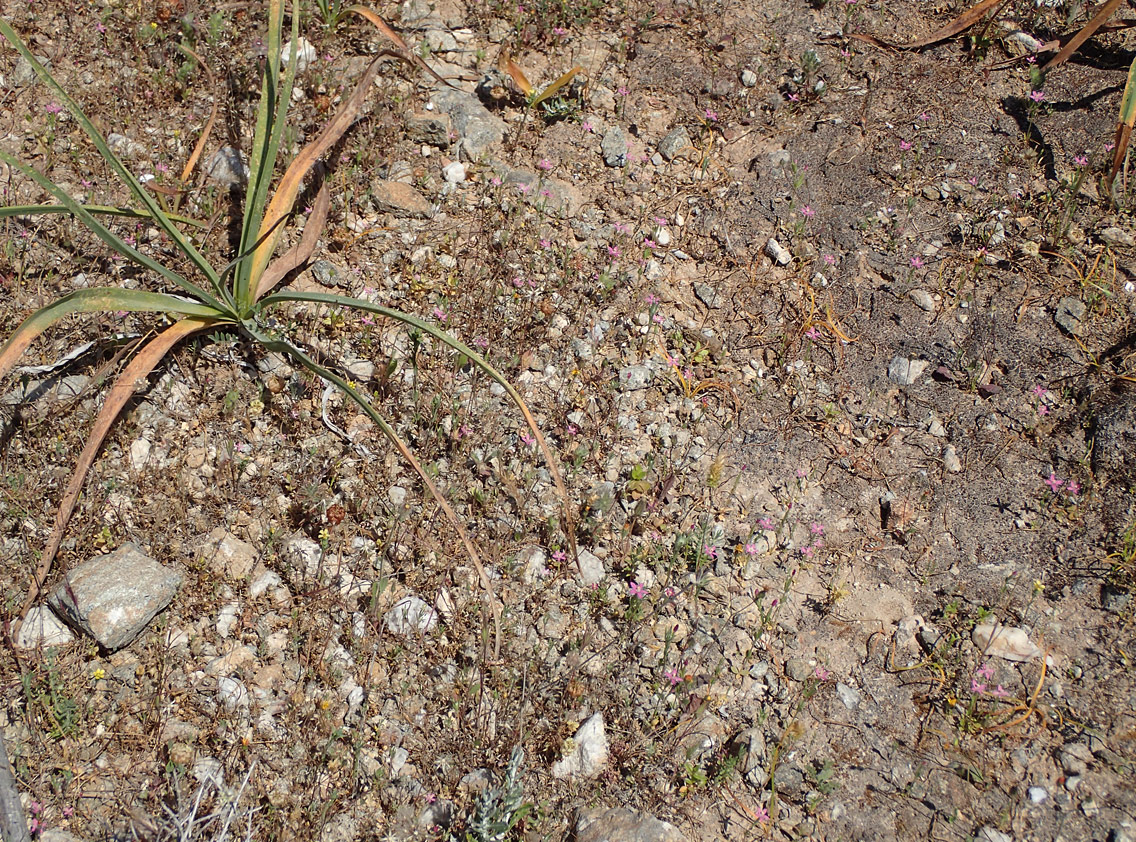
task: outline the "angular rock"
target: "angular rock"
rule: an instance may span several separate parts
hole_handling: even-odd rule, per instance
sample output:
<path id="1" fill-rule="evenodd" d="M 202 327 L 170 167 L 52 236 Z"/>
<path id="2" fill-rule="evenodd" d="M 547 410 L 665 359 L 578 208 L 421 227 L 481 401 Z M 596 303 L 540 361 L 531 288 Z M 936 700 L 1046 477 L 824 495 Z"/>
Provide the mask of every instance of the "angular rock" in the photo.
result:
<path id="1" fill-rule="evenodd" d="M 615 168 L 626 166 L 628 159 L 627 141 L 623 130 L 617 126 L 611 126 L 604 135 L 601 142 L 601 153 L 607 166 Z"/>
<path id="2" fill-rule="evenodd" d="M 447 115 L 428 112 L 417 112 L 407 117 L 406 130 L 408 138 L 417 144 L 425 144 L 441 148 L 447 147 L 450 142 L 451 121 Z"/>
<path id="3" fill-rule="evenodd" d="M 919 289 L 913 289 L 908 294 L 913 302 L 922 310 L 926 312 L 933 312 L 935 309 L 935 302 L 930 293 L 925 290 Z"/>
<path id="4" fill-rule="evenodd" d="M 692 146 L 688 132 L 684 126 L 678 126 L 670 131 L 658 144 L 658 151 L 666 161 L 671 161 Z"/>
<path id="5" fill-rule="evenodd" d="M 721 296 L 718 291 L 708 284 L 704 283 L 696 283 L 694 286 L 694 291 L 697 298 L 710 309 L 719 309 L 722 305 Z"/>
<path id="6" fill-rule="evenodd" d="M 792 253 L 779 244 L 775 238 L 770 238 L 767 242 L 764 248 L 764 253 L 779 266 L 787 266 L 792 260 Z"/>
<path id="7" fill-rule="evenodd" d="M 1118 227 L 1112 226 L 1101 231 L 1099 234 L 1100 239 L 1109 246 L 1130 248 L 1136 246 L 1136 241 L 1132 234 Z"/>
<path id="8" fill-rule="evenodd" d="M 588 550 L 579 548 L 578 555 L 581 581 L 587 586 L 598 585 L 607 576 L 602 560 Z"/>
<path id="9" fill-rule="evenodd" d="M 962 471 L 963 467 L 954 445 L 947 445 L 943 452 L 943 461 L 944 469 L 950 473 L 958 473 Z"/>
<path id="10" fill-rule="evenodd" d="M 371 195 L 377 210 L 414 218 L 429 218 L 433 211 L 431 204 L 420 192 L 410 185 L 393 181 L 374 181 L 371 186 Z"/>
<path id="11" fill-rule="evenodd" d="M 248 166 L 244 162 L 239 150 L 233 147 L 226 146 L 218 149 L 207 158 L 203 168 L 206 176 L 227 187 L 238 187 L 246 184 L 250 171 Z"/>
<path id="12" fill-rule="evenodd" d="M 583 723 L 568 745 L 569 750 L 562 759 L 552 765 L 552 775 L 557 778 L 584 778 L 596 776 L 608 760 L 608 745 L 602 713 L 596 713 Z"/>
<path id="13" fill-rule="evenodd" d="M 901 385 L 910 385 L 916 382 L 930 364 L 926 361 L 909 359 L 897 356 L 890 363 L 888 369 L 888 378 Z"/>
<path id="14" fill-rule="evenodd" d="M 318 54 L 314 45 L 301 36 L 295 41 L 296 59 L 296 75 L 302 74 L 316 61 Z M 293 42 L 289 41 L 283 45 L 281 52 L 281 58 L 283 66 L 288 66 L 293 51 Z"/>
<path id="15" fill-rule="evenodd" d="M 259 553 L 255 547 L 235 537 L 224 528 L 219 526 L 206 536 L 201 556 L 207 561 L 214 572 L 231 580 L 245 579 L 253 570 Z"/>
<path id="16" fill-rule="evenodd" d="M 169 604 L 181 583 L 183 574 L 163 566 L 145 554 L 134 543 L 127 543 L 112 553 L 92 559 L 69 572 L 62 583 L 54 590 L 48 600 L 53 609 L 73 626 L 94 638 L 106 649 L 113 651 L 130 643 L 145 627 L 155 615 Z"/>
<path id="17" fill-rule="evenodd" d="M 641 390 L 650 386 L 654 376 L 654 369 L 648 365 L 643 364 L 627 366 L 618 371 L 618 383 L 620 391 L 624 392 Z"/>
<path id="18" fill-rule="evenodd" d="M 409 595 L 397 601 L 384 616 L 384 621 L 388 629 L 395 634 L 405 636 L 416 634 L 425 634 L 432 630 L 437 624 L 437 613 L 435 609 L 417 596 Z"/>
<path id="19" fill-rule="evenodd" d="M 457 184 L 465 181 L 466 177 L 466 170 L 465 165 L 459 162 L 453 162 L 443 167 L 443 179 L 448 183 Z"/>
<path id="20" fill-rule="evenodd" d="M 16 635 L 15 644 L 20 649 L 37 649 L 65 645 L 75 639 L 69 628 L 46 606 L 35 606 L 29 610 Z"/>
<path id="21" fill-rule="evenodd" d="M 578 842 L 686 842 L 686 838 L 674 826 L 651 815 L 624 808 L 605 809 L 582 809 L 577 816 L 574 839 Z"/>
<path id="22" fill-rule="evenodd" d="M 480 160 L 494 147 L 500 144 L 507 130 L 506 123 L 488 111 L 475 95 L 455 89 L 446 88 L 436 92 L 433 96 L 433 101 L 440 112 L 450 116 L 453 126 L 459 137 L 459 147 L 468 159 L 474 161 Z"/>
<path id="23" fill-rule="evenodd" d="M 984 623 L 976 626 L 972 632 L 972 642 L 986 654 L 1017 662 L 1025 662 L 1041 656 L 1043 651 L 1031 641 L 1025 631 L 1019 628 L 1006 626 L 996 623 Z"/>
<path id="24" fill-rule="evenodd" d="M 1055 315 L 1055 321 L 1060 328 L 1069 335 L 1080 335 L 1083 321 L 1086 311 L 1085 305 L 1079 298 L 1068 296 L 1061 299 L 1058 303 Z"/>

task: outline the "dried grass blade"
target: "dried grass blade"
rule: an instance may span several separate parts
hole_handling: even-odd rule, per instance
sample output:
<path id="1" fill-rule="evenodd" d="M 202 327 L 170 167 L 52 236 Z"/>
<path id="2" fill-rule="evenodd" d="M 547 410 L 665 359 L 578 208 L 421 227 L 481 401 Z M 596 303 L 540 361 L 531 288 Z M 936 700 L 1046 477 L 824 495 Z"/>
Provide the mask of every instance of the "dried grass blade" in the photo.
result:
<path id="1" fill-rule="evenodd" d="M 523 70 L 512 59 L 508 54 L 503 52 L 498 63 L 498 69 L 509 76 L 523 95 L 527 97 L 531 95 L 534 89 Z"/>
<path id="2" fill-rule="evenodd" d="M 320 158 L 350 127 L 362 106 L 371 83 L 378 71 L 381 58 L 376 58 L 366 70 L 351 95 L 317 137 L 300 152 L 285 172 L 264 214 L 261 230 L 276 229 L 258 245 L 252 255 L 249 278 L 256 279 L 252 300 L 256 301 L 271 288 L 263 283 L 263 277 L 282 231 L 281 222 L 291 213 L 303 179 Z"/>
<path id="3" fill-rule="evenodd" d="M 1082 44 L 1086 41 L 1112 17 L 1119 7 L 1121 0 L 1108 0 L 1100 8 L 1091 20 L 1042 68 L 1043 73 L 1061 64 L 1070 58 Z"/>
<path id="4" fill-rule="evenodd" d="M 197 162 L 201 157 L 216 120 L 218 109 L 217 99 L 214 97 L 210 115 L 194 148 L 184 167 L 179 180 L 183 185 L 187 183 Z M 210 69 L 199 55 L 191 49 L 181 44 L 174 44 L 175 47 L 196 60 L 206 76 L 209 91 L 216 90 L 215 79 Z"/>
<path id="5" fill-rule="evenodd" d="M 135 392 L 135 384 L 152 371 L 176 343 L 187 337 L 217 325 L 221 320 L 195 317 L 188 317 L 177 322 L 146 344 L 129 362 L 109 392 L 93 426 L 56 513 L 55 523 L 38 565 L 21 615 L 25 614 L 38 596 L 49 572 L 82 489 L 87 474 L 108 432 L 121 411 Z"/>
<path id="6" fill-rule="evenodd" d="M 918 49 L 932 45 L 965 31 L 979 21 L 988 11 L 1006 0 L 983 0 L 975 6 L 969 9 L 952 21 L 919 41 L 903 44 L 890 42 L 875 36 L 857 33 L 850 33 L 846 37 L 892 49 L 909 50 Z"/>
<path id="7" fill-rule="evenodd" d="M 328 186 L 326 180 L 321 186 L 311 212 L 305 224 L 301 240 L 286 253 L 269 264 L 259 282 L 256 298 L 259 298 L 263 291 L 271 290 L 291 272 L 306 262 L 314 252 L 328 215 L 330 204 Z"/>
<path id="8" fill-rule="evenodd" d="M 429 74 L 439 82 L 449 87 L 453 87 L 411 49 L 399 35 L 377 14 L 367 7 L 361 6 L 351 6 L 344 10 L 344 14 L 350 12 L 362 17 L 372 23 L 379 31 L 385 37 L 400 51 L 400 57 Z"/>
<path id="9" fill-rule="evenodd" d="M 1130 66 L 1119 112 L 1116 133 L 1114 141 L 1115 146 L 1113 159 L 1109 174 L 1104 181 L 1111 193 L 1111 185 L 1124 164 L 1133 128 L 1136 123 L 1136 59 Z"/>
<path id="10" fill-rule="evenodd" d="M 583 68 L 577 65 L 550 84 L 531 102 L 530 107 L 536 108 L 543 102 L 555 95 L 561 88 L 570 83 L 576 74 L 582 72 Z"/>

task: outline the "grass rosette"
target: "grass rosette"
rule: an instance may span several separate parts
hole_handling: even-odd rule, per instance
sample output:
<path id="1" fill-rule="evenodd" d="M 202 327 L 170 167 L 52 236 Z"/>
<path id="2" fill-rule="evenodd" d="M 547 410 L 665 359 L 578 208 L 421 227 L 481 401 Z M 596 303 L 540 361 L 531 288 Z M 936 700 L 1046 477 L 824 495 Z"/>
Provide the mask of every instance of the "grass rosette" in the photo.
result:
<path id="1" fill-rule="evenodd" d="M 386 50 L 373 60 L 332 119 L 295 157 L 271 191 L 295 78 L 294 54 L 285 62 L 281 44 L 285 12 L 283 0 L 269 0 L 264 70 L 251 152 L 239 242 L 235 257 L 219 268 L 179 226 L 188 220 L 168 213 L 113 152 L 82 109 L 38 61 L 8 23 L 0 18 L 0 34 L 27 60 L 45 86 L 80 125 L 110 169 L 120 178 L 140 207 L 129 209 L 83 205 L 38 171 L 1 149 L 0 159 L 29 178 L 59 202 L 55 205 L 29 205 L 0 208 L 0 217 L 70 212 L 116 253 L 177 287 L 176 293 L 114 288 L 86 288 L 67 294 L 30 315 L 0 347 L 0 378 L 7 374 L 36 337 L 67 314 L 89 312 L 147 312 L 166 315 L 173 322 L 139 346 L 107 394 L 57 509 L 53 528 L 34 574 L 23 613 L 33 604 L 48 575 L 89 470 L 106 435 L 137 387 L 183 339 L 208 331 L 233 330 L 267 351 L 279 353 L 346 393 L 381 430 L 413 468 L 459 534 L 466 552 L 477 569 L 495 618 L 500 611 L 476 549 L 456 515 L 413 454 L 365 395 L 331 366 L 316 361 L 296 338 L 283 334 L 269 316 L 271 310 L 290 301 L 353 308 L 394 319 L 445 344 L 470 360 L 504 388 L 523 414 L 549 464 L 556 487 L 564 501 L 568 498 L 558 469 L 541 432 L 518 393 L 480 354 L 447 332 L 422 319 L 361 299 L 340 295 L 277 289 L 312 256 L 330 210 L 329 192 L 316 164 L 345 135 L 360 111 Z M 164 232 L 197 276 L 194 280 L 145 254 L 106 227 L 98 218 L 107 214 L 147 219 Z M 313 173 L 322 182 L 298 243 L 278 257 L 275 252 L 306 178 Z M 407 48 L 402 39 L 372 10 L 355 6 L 345 9 L 371 22 L 396 49 L 393 54 L 438 76 Z M 213 122 L 210 118 L 183 174 L 183 182 L 202 151 Z M 291 11 L 291 42 L 298 43 L 298 7 L 294 0 Z M 570 542 L 573 537 L 569 518 L 565 518 Z"/>

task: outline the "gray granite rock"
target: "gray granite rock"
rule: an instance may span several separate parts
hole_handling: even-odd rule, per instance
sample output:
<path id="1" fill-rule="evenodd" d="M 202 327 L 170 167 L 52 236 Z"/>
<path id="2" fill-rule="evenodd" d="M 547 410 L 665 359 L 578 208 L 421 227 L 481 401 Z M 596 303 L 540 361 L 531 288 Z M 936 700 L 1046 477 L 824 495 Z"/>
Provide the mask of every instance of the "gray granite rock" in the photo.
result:
<path id="1" fill-rule="evenodd" d="M 688 132 L 684 126 L 678 126 L 670 131 L 658 144 L 658 151 L 666 161 L 671 161 L 692 145 Z"/>
<path id="2" fill-rule="evenodd" d="M 622 167 L 627 164 L 628 156 L 627 141 L 623 130 L 617 126 L 611 126 L 604 135 L 601 142 L 601 153 L 607 166 L 612 167 Z"/>
<path id="3" fill-rule="evenodd" d="M 1085 305 L 1079 298 L 1068 296 L 1059 300 L 1055 316 L 1055 321 L 1062 330 L 1072 336 L 1080 335 L 1083 321 L 1086 311 Z"/>
<path id="4" fill-rule="evenodd" d="M 463 154 L 470 160 L 479 161 L 494 147 L 500 144 L 507 130 L 506 124 L 499 118 L 494 115 L 472 94 L 454 89 L 446 88 L 436 92 L 433 96 L 433 101 L 440 112 L 450 116 L 453 126 L 459 137 L 459 146 Z"/>
<path id="5" fill-rule="evenodd" d="M 148 556 L 136 544 L 128 543 L 112 553 L 94 558 L 70 571 L 48 599 L 51 607 L 72 625 L 95 639 L 105 648 L 112 651 L 127 645 L 140 633 L 155 615 L 169 604 L 182 580 L 182 573 L 163 566 Z"/>
<path id="6" fill-rule="evenodd" d="M 226 146 L 218 149 L 206 159 L 203 169 L 206 176 L 226 187 L 242 186 L 246 183 L 250 172 L 249 167 L 244 162 L 238 149 Z"/>
<path id="7" fill-rule="evenodd" d="M 601 809 L 594 808 L 581 810 L 577 815 L 575 833 L 575 842 L 686 842 L 686 838 L 674 826 L 651 815 L 624 808 Z"/>

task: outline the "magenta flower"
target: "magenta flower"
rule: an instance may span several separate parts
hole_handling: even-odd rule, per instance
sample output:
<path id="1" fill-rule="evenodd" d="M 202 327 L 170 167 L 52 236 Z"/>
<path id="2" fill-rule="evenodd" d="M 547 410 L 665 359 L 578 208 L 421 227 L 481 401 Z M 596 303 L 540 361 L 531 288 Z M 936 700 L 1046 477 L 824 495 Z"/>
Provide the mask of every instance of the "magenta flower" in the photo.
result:
<path id="1" fill-rule="evenodd" d="M 642 584 L 636 581 L 632 581 L 628 587 L 629 592 L 632 597 L 638 599 L 645 599 L 647 595 L 647 588 Z"/>
<path id="2" fill-rule="evenodd" d="M 547 159 L 541 159 L 538 163 L 538 168 L 545 171 L 549 171 L 554 167 L 551 161 Z"/>
<path id="3" fill-rule="evenodd" d="M 1061 489 L 1065 484 L 1064 480 L 1059 479 L 1052 471 L 1048 478 L 1043 482 L 1055 493 Z"/>
<path id="4" fill-rule="evenodd" d="M 912 147 L 912 143 L 906 140 L 901 140 L 899 145 L 901 151 L 909 151 Z"/>
<path id="5" fill-rule="evenodd" d="M 1070 480 L 1066 486 L 1066 491 L 1071 495 L 1075 496 L 1080 493 L 1081 488 L 1077 482 Z"/>
<path id="6" fill-rule="evenodd" d="M 1044 101 L 1046 97 L 1044 92 L 1040 90 L 1035 90 L 1030 92 L 1029 97 L 1033 102 L 1038 103 Z"/>
<path id="7" fill-rule="evenodd" d="M 678 684 L 680 680 L 679 674 L 677 668 L 669 668 L 664 671 L 664 678 L 669 682 L 672 687 Z"/>
<path id="8" fill-rule="evenodd" d="M 810 205 L 806 205 L 801 208 L 801 214 L 807 219 L 812 219 L 815 215 L 815 211 Z"/>
<path id="9" fill-rule="evenodd" d="M 925 265 L 923 260 L 921 256 L 917 255 L 912 257 L 910 261 L 912 267 L 917 268 L 921 268 Z"/>
<path id="10" fill-rule="evenodd" d="M 1030 390 L 1033 395 L 1039 399 L 1043 397 L 1048 394 L 1049 390 L 1039 384 L 1037 384 Z"/>
<path id="11" fill-rule="evenodd" d="M 563 549 L 559 549 L 552 553 L 552 559 L 558 562 L 563 562 L 567 559 L 567 555 Z"/>
<path id="12" fill-rule="evenodd" d="M 810 523 L 810 532 L 815 535 L 822 535 L 825 530 L 823 525 L 817 522 Z"/>

